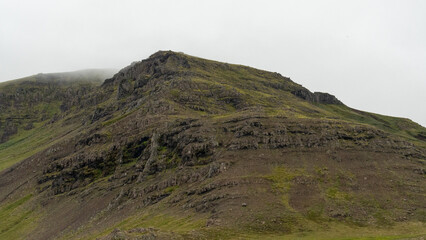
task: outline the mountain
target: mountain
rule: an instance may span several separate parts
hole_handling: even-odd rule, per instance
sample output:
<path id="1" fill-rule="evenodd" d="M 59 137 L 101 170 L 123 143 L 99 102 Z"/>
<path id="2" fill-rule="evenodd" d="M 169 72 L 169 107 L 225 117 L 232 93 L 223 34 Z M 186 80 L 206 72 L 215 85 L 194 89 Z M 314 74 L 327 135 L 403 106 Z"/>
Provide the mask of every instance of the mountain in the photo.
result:
<path id="1" fill-rule="evenodd" d="M 36 75 L 24 80 L 11 81 L 0 85 L 1 130 L 0 159 L 0 239 L 296 239 L 330 239 L 366 237 L 380 237 L 397 238 L 422 236 L 426 234 L 425 170 L 426 148 L 426 129 L 408 119 L 396 118 L 352 109 L 330 94 L 312 92 L 282 75 L 239 65 L 218 62 L 169 51 L 160 51 L 144 60 L 135 62 L 104 81 L 94 76 L 82 75 L 74 78 L 66 74 Z"/>

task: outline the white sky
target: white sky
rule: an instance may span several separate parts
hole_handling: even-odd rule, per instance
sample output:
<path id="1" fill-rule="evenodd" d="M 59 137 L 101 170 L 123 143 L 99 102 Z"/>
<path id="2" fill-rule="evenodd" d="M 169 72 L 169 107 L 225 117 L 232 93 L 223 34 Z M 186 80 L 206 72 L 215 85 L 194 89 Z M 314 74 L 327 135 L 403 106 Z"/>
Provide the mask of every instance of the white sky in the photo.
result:
<path id="1" fill-rule="evenodd" d="M 312 0 L 277 1 L 269 0 L 208 0 L 174 0 L 139 1 L 125 0 L 0 0 L 0 82 L 42 72 L 69 71 L 88 68 L 122 68 L 134 61 L 144 59 L 158 50 L 174 50 L 205 58 L 246 65 L 277 72 L 289 77 L 313 91 L 324 91 L 335 95 L 348 106 L 362 110 L 395 116 L 408 117 L 426 127 L 426 1 L 422 0 L 345 0 L 326 1 Z"/>

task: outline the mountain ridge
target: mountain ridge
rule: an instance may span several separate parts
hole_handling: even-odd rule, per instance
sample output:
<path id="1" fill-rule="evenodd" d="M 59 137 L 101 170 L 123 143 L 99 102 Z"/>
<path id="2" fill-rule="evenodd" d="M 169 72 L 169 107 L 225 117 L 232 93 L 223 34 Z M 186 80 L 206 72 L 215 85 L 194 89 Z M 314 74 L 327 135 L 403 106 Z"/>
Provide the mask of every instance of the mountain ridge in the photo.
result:
<path id="1" fill-rule="evenodd" d="M 86 68 L 88 69 L 83 69 L 71 71 L 63 72 L 40 73 L 29 76 L 19 78 L 0 82 L 0 87 L 9 84 L 18 83 L 24 81 L 38 81 L 37 80 L 47 81 L 47 77 L 53 80 L 56 79 L 67 80 L 72 81 L 72 77 L 75 80 L 83 78 L 93 78 L 97 80 L 103 80 L 110 77 L 117 72 L 117 69 L 109 68 Z"/>

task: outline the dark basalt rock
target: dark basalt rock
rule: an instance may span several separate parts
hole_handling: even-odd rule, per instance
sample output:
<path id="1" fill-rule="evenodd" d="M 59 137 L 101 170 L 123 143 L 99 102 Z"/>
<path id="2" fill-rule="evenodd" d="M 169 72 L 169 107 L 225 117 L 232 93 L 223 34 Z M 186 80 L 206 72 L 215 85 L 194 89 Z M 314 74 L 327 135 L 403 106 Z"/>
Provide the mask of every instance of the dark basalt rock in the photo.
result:
<path id="1" fill-rule="evenodd" d="M 310 90 L 303 88 L 301 88 L 293 91 L 292 90 L 292 94 L 307 101 L 314 103 L 330 104 L 343 105 L 343 103 L 336 98 L 336 97 L 332 95 L 327 93 L 317 92 L 313 93 L 309 91 Z"/>
<path id="2" fill-rule="evenodd" d="M 112 85 L 121 85 L 121 93 L 118 97 L 122 97 L 122 94 L 130 92 L 134 86 L 130 86 L 128 81 L 135 82 L 136 80 L 135 88 L 139 88 L 145 85 L 150 77 L 164 75 L 170 75 L 174 74 L 178 72 L 180 68 L 189 69 L 190 65 L 188 61 L 185 56 L 181 54 L 177 54 L 171 51 L 160 51 L 148 57 L 148 59 L 137 62 L 133 62 L 132 64 L 121 70 L 111 78 L 106 80 L 103 84 L 103 87 L 108 87 Z"/>
<path id="3" fill-rule="evenodd" d="M 326 93 L 319 92 L 315 92 L 314 94 L 316 102 L 326 104 L 331 104 L 342 105 L 344 104 L 340 101 L 333 95 Z"/>

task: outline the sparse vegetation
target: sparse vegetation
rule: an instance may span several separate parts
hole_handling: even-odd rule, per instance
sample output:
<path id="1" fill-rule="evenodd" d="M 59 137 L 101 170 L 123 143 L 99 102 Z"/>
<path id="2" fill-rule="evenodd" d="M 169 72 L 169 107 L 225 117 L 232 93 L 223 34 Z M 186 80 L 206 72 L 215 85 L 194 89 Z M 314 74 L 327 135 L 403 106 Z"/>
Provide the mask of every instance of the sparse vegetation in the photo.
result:
<path id="1" fill-rule="evenodd" d="M 33 209 L 29 208 L 25 203 L 31 199 L 32 193 L 19 199 L 0 208 L 0 239 L 16 239 L 21 238 L 30 232 L 36 225 L 35 220 L 37 219 Z"/>

